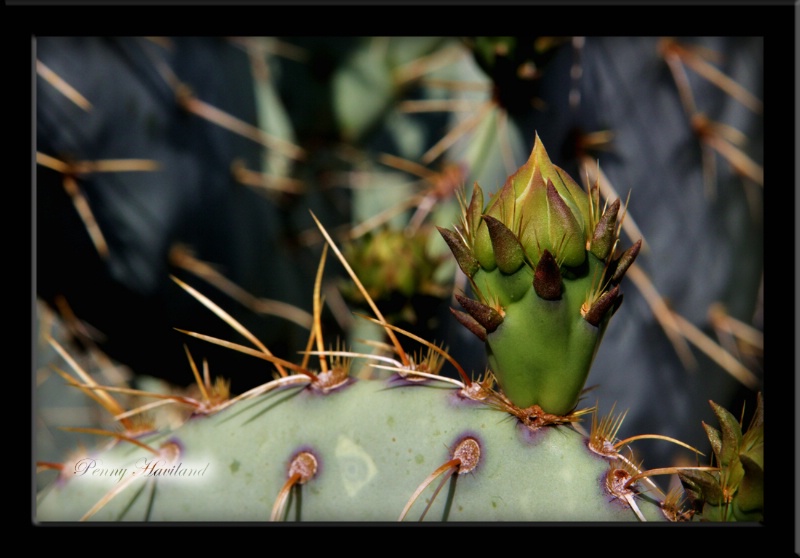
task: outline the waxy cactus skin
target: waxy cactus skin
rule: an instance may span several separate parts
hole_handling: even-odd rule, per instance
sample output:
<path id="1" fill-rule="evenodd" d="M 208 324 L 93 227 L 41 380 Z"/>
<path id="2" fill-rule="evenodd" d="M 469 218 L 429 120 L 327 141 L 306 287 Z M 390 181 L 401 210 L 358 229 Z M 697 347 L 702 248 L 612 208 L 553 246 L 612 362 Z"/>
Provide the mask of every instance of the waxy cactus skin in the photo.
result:
<path id="1" fill-rule="evenodd" d="M 177 430 L 143 437 L 141 441 L 155 447 L 168 440 L 177 440 L 182 449 L 179 461 L 184 469 L 204 471 L 198 476 L 143 477 L 135 481 L 88 520 L 93 521 L 269 521 L 272 506 L 287 477 L 292 457 L 303 451 L 313 453 L 319 465 L 316 475 L 293 491 L 285 518 L 289 521 L 396 521 L 413 492 L 435 469 L 449 460 L 449 452 L 463 437 L 472 436 L 482 448 L 476 468 L 445 483 L 424 519 L 430 521 L 638 521 L 631 508 L 608 492 L 604 480 L 612 462 L 590 451 L 585 438 L 571 428 L 543 428 L 533 432 L 506 414 L 481 403 L 464 398 L 457 389 L 437 381 L 410 384 L 394 378 L 358 380 L 324 395 L 309 388 L 288 388 L 242 402 L 212 416 L 195 416 Z M 65 480 L 44 491 L 37 504 L 36 517 L 39 522 L 77 521 L 110 490 L 121 484 L 117 478 L 72 475 L 73 462 L 63 474 Z M 107 465 L 128 466 L 128 475 L 145 473 L 135 463 L 153 459 L 152 453 L 124 441 L 108 452 L 90 454 Z M 636 502 L 649 521 L 667 520 L 654 498 L 644 493 Z M 410 509 L 405 521 L 417 521 L 439 482 L 433 482 Z"/>

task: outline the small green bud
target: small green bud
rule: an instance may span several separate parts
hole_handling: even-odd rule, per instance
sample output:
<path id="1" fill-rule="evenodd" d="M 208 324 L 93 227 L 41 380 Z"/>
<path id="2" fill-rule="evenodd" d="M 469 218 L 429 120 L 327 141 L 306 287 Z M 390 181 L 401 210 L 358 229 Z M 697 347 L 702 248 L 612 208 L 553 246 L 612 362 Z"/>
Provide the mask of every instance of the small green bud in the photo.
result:
<path id="1" fill-rule="evenodd" d="M 600 216 L 598 185 L 587 193 L 561 169 L 552 163 L 537 134 L 529 159 L 509 177 L 483 209 L 483 191 L 475 184 L 469 205 L 465 208 L 461 228 L 450 234 L 441 232 L 462 269 L 469 272 L 470 283 L 479 301 L 458 297 L 466 312 L 452 311 L 457 320 L 485 342 L 488 364 L 506 398 L 521 409 L 536 405 L 548 413 L 562 416 L 574 412 L 605 328 L 623 300 L 618 283 L 639 252 L 641 241 L 615 259 L 611 259 L 618 240 L 617 218 L 621 202 L 612 202 Z"/>

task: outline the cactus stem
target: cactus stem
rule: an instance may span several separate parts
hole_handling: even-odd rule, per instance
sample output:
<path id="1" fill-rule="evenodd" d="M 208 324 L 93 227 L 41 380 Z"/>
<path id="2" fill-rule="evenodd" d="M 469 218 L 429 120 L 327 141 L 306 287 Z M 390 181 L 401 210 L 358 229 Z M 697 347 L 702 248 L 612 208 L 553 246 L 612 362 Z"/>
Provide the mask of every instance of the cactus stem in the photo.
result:
<path id="1" fill-rule="evenodd" d="M 479 442 L 473 437 L 467 436 L 458 443 L 452 454 L 452 458 L 439 467 L 424 480 L 414 492 L 404 508 L 398 520 L 402 522 L 421 493 L 439 476 L 445 475 L 435 491 L 420 517 L 419 521 L 423 520 L 433 502 L 446 481 L 455 473 L 468 473 L 474 470 L 480 460 L 481 450 Z"/>
<path id="2" fill-rule="evenodd" d="M 316 475 L 318 464 L 316 457 L 310 452 L 306 451 L 302 451 L 293 458 L 290 464 L 288 474 L 289 477 L 279 492 L 272 510 L 271 521 L 277 521 L 284 516 L 289 494 L 293 487 L 304 484 Z"/>

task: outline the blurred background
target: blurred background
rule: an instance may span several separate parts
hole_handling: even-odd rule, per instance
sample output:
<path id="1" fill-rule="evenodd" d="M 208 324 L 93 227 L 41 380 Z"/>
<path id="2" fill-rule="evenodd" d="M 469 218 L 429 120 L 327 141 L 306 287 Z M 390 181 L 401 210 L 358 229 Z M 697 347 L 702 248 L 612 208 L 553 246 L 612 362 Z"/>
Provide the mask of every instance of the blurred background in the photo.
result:
<path id="1" fill-rule="evenodd" d="M 486 365 L 482 344 L 451 317 L 452 293 L 465 289 L 465 281 L 434 226 L 452 227 L 459 219 L 458 191 L 477 184 L 492 193 L 527 159 L 537 132 L 552 159 L 580 183 L 599 181 L 603 197 L 627 202 L 621 249 L 642 238 L 644 249 L 621 286 L 625 301 L 611 322 L 590 374 L 582 406 L 598 405 L 602 414 L 628 412 L 618 435 L 655 434 L 674 437 L 710 455 L 702 421 L 716 426 L 709 398 L 748 420 L 763 379 L 763 39 L 758 37 L 529 37 L 216 37 L 38 38 L 36 42 L 35 393 L 35 452 L 39 461 L 57 462 L 78 443 L 97 445 L 96 436 L 60 430 L 64 427 L 113 427 L 112 417 L 53 369 L 75 372 L 47 339 L 52 336 L 99 384 L 190 394 L 194 380 L 184 345 L 197 363 L 207 360 L 211 375 L 228 378 L 235 394 L 270 380 L 275 368 L 267 362 L 187 336 L 177 328 L 246 344 L 242 337 L 169 278 L 178 277 L 223 307 L 279 357 L 298 362 L 308 340 L 314 278 L 324 242 L 309 211 L 325 225 L 390 321 L 445 346 L 467 371 L 482 375 Z M 372 351 L 363 339 L 381 340 L 381 333 L 353 313 L 370 313 L 340 264 L 329 256 L 325 272 L 323 328 L 329 344 L 340 339 L 356 350 Z M 693 452 L 661 440 L 641 440 L 632 447 L 647 468 L 696 463 Z M 142 404 L 118 393 L 122 406 Z"/>

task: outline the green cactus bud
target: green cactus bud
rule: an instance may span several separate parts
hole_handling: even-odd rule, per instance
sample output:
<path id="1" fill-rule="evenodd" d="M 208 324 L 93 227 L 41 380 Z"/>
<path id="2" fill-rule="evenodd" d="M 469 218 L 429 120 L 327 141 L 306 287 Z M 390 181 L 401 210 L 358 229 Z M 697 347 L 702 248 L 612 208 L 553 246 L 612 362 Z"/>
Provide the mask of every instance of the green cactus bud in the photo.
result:
<path id="1" fill-rule="evenodd" d="M 416 295 L 434 296 L 439 297 L 444 295 L 446 289 L 436 275 L 442 260 L 438 255 L 431 254 L 427 247 L 432 229 L 422 228 L 414 235 L 409 236 L 402 230 L 383 227 L 347 243 L 343 248 L 345 254 L 356 270 L 369 294 L 374 300 L 383 302 L 396 299 L 406 302 Z M 477 265 L 477 261 L 469 254 L 458 234 L 451 231 L 441 232 L 453 252 L 460 255 L 456 258 L 466 273 L 472 265 Z M 342 283 L 341 291 L 345 298 L 357 304 L 366 304 L 361 292 L 348 283 Z"/>
<path id="2" fill-rule="evenodd" d="M 546 413 L 562 416 L 574 411 L 605 329 L 622 300 L 618 284 L 639 252 L 641 241 L 619 256 L 613 252 L 618 242 L 617 217 L 621 203 L 615 200 L 600 216 L 599 187 L 585 191 L 562 170 L 551 162 L 537 134 L 529 159 L 505 181 L 504 185 L 481 213 L 482 191 L 476 183 L 469 206 L 465 210 L 463 244 L 452 241 L 456 232 L 444 237 L 459 263 L 466 260 L 464 243 L 480 267 L 469 275 L 478 302 L 461 302 L 472 321 L 456 314 L 458 320 L 485 342 L 489 366 L 505 396 L 516 406 L 523 409 L 537 405 Z M 503 318 L 501 324 L 488 323 L 483 311 L 475 308 L 489 308 Z"/>
<path id="3" fill-rule="evenodd" d="M 759 464 L 756 460 L 752 459 L 746 454 L 741 454 L 740 458 L 744 471 L 744 475 L 738 488 L 737 496 L 734 500 L 734 514 L 738 520 L 743 521 L 760 519 L 763 502 L 764 478 L 763 463 Z M 761 456 L 763 460 L 763 444 L 761 447 Z"/>
<path id="4" fill-rule="evenodd" d="M 703 423 L 719 470 L 710 473 L 703 471 L 680 471 L 679 476 L 696 509 L 701 510 L 701 519 L 708 521 L 760 521 L 763 517 L 763 402 L 759 393 L 756 412 L 746 433 L 742 433 L 741 425 L 731 413 L 713 401 L 709 402 L 720 424 L 719 430 Z"/>
<path id="5" fill-rule="evenodd" d="M 549 224 L 549 241 L 552 251 L 559 255 L 563 265 L 572 267 L 580 265 L 585 259 L 585 243 L 581 225 L 564 199 L 557 191 L 552 183 L 548 179 L 547 188 L 547 198 L 549 212 L 547 216 Z"/>
<path id="6" fill-rule="evenodd" d="M 693 500 L 701 499 L 707 504 L 718 506 L 723 502 L 724 497 L 717 478 L 707 471 L 687 469 L 677 472 L 687 492 Z"/>

